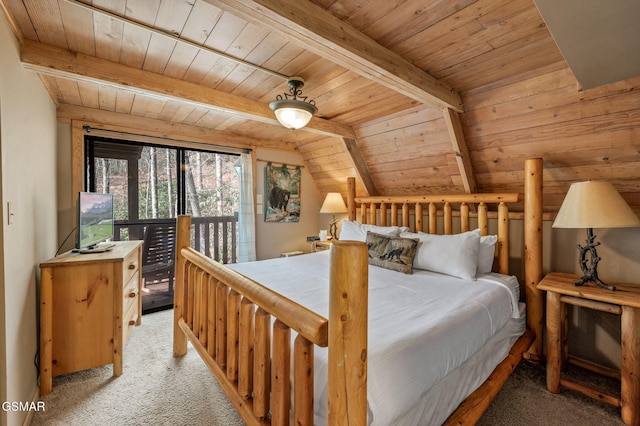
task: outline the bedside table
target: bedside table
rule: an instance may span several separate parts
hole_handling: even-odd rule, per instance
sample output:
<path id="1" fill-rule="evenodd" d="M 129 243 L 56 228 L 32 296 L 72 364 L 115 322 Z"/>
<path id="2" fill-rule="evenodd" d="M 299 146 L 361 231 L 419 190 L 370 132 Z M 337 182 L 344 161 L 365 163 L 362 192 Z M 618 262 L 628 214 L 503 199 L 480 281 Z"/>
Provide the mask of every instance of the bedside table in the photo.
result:
<path id="1" fill-rule="evenodd" d="M 560 384 L 591 397 L 621 407 L 621 416 L 626 425 L 640 425 L 640 285 L 621 283 L 613 283 L 617 289 L 612 291 L 588 283 L 582 286 L 574 286 L 573 283 L 580 280 L 579 276 L 561 273 L 548 273 L 537 285 L 537 289 L 547 291 L 546 339 L 547 347 L 547 389 L 553 393 L 560 393 Z M 603 394 L 579 384 L 561 378 L 561 370 L 568 358 L 566 335 L 567 331 L 566 304 L 574 305 L 621 315 L 621 398 Z"/>
<path id="2" fill-rule="evenodd" d="M 312 252 L 315 252 L 322 251 L 330 249 L 331 241 L 329 240 L 327 241 L 313 241 L 312 244 Z"/>

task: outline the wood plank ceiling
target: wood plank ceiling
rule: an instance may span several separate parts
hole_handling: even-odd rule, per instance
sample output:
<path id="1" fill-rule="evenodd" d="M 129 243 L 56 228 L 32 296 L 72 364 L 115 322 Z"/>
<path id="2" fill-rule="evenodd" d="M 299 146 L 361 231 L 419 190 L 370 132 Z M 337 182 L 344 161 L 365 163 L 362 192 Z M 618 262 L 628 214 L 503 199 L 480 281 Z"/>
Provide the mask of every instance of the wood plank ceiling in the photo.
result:
<path id="1" fill-rule="evenodd" d="M 252 147 L 264 147 L 299 151 L 321 192 L 344 191 L 346 176 L 359 176 L 358 193 L 397 194 L 502 191 L 522 191 L 522 167 L 525 157 L 542 156 L 545 160 L 545 210 L 557 210 L 571 182 L 590 179 L 611 179 L 636 210 L 640 210 L 640 77 L 582 92 L 531 0 L 11 0 L 0 1 L 21 45 L 22 65 L 40 74 L 58 108 L 59 119 L 91 122 L 145 133 L 197 135 L 210 143 Z M 292 132 L 279 125 L 267 104 L 286 90 L 286 76 L 299 76 L 305 79 L 304 94 L 315 101 L 319 111 L 307 128 Z"/>

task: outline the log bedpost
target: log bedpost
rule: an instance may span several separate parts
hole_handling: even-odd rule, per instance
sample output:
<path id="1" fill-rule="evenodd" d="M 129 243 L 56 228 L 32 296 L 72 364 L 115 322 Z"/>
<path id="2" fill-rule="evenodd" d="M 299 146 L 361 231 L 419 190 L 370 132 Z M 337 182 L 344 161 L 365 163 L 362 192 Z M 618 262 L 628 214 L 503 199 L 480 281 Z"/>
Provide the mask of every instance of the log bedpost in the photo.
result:
<path id="1" fill-rule="evenodd" d="M 328 425 L 365 425 L 367 416 L 367 347 L 368 299 L 368 262 L 367 247 L 363 242 L 349 241 L 337 241 L 331 244 L 330 294 L 329 317 L 328 374 Z"/>
<path id="2" fill-rule="evenodd" d="M 509 231 L 508 208 L 504 201 L 498 204 L 498 230 L 499 240 L 497 246 L 499 254 L 498 256 L 499 260 L 498 271 L 502 274 L 509 274 Z"/>
<path id="3" fill-rule="evenodd" d="M 191 222 L 189 216 L 178 216 L 177 221 L 176 252 L 176 266 L 174 296 L 174 327 L 173 346 L 174 356 L 184 356 L 187 351 L 187 337 L 180 327 L 178 322 L 183 318 L 184 302 L 184 289 L 185 267 L 186 261 L 181 252 L 183 248 L 188 248 L 190 245 L 190 230 Z"/>
<path id="4" fill-rule="evenodd" d="M 543 357 L 543 341 L 542 337 L 543 317 L 543 293 L 535 287 L 542 278 L 542 214 L 543 162 L 541 158 L 526 159 L 525 166 L 525 188 L 524 209 L 525 213 L 524 224 L 524 271 L 527 306 L 527 328 L 535 332 L 535 339 L 528 352 L 524 354 L 525 358 L 535 362 L 540 362 Z"/>

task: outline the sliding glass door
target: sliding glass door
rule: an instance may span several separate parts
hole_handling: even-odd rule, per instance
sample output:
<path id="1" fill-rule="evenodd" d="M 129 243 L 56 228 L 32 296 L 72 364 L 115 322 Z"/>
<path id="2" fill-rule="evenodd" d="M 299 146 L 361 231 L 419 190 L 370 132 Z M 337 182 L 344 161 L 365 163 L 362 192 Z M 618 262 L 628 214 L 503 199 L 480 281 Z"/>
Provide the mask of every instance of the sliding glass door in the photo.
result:
<path id="1" fill-rule="evenodd" d="M 86 188 L 90 191 L 110 193 L 114 195 L 116 240 L 143 240 L 143 259 L 142 264 L 143 282 L 143 314 L 173 307 L 174 260 L 175 256 L 175 217 L 182 214 L 192 215 L 192 245 L 212 258 L 224 263 L 234 263 L 237 259 L 237 215 L 239 200 L 239 184 L 234 165 L 238 157 L 234 154 L 186 149 L 181 147 L 170 147 L 92 137 L 85 138 L 86 165 Z"/>

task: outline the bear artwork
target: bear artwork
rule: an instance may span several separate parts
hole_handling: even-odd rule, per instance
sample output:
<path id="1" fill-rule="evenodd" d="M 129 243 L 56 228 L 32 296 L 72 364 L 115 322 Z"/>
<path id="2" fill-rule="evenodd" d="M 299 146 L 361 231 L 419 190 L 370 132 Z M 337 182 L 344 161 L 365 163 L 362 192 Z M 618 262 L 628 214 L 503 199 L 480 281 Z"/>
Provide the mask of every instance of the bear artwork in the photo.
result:
<path id="1" fill-rule="evenodd" d="M 287 212 L 287 206 L 290 196 L 290 191 L 284 190 L 280 187 L 274 186 L 271 191 L 269 198 L 270 204 L 273 209 L 280 209 L 281 212 Z"/>

